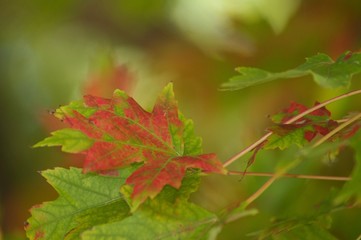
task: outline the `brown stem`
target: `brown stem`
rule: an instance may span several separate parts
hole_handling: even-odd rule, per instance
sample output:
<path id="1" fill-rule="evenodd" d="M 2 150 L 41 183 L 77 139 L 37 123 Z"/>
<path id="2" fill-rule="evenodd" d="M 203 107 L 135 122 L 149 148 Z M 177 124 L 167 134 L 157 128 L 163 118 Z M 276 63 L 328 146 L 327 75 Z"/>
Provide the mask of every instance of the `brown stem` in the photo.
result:
<path id="1" fill-rule="evenodd" d="M 290 124 L 298 120 L 304 116 L 331 103 L 354 95 L 361 94 L 361 89 L 353 91 L 352 91 L 328 100 L 322 103 L 320 103 L 313 107 L 303 112 L 288 120 L 285 124 Z M 270 136 L 274 133 L 270 132 L 269 132 L 263 136 L 258 140 L 254 143 L 240 152 L 236 154 L 227 160 L 223 165 L 225 167 L 229 166 L 231 164 L 239 158 L 251 151 L 257 146 L 262 143 Z"/>
<path id="2" fill-rule="evenodd" d="M 247 206 L 259 197 L 265 190 L 269 188 L 272 184 L 279 176 L 275 175 L 268 179 L 266 183 L 265 183 L 254 193 L 248 198 L 244 201 L 245 205 Z"/>
<path id="3" fill-rule="evenodd" d="M 312 175 L 292 174 L 284 174 L 279 177 L 297 178 L 302 179 L 310 179 L 325 180 L 344 181 L 348 181 L 352 179 L 349 177 L 328 176 Z M 240 175 L 257 176 L 268 177 L 272 177 L 276 174 L 272 173 L 254 172 L 253 172 L 231 171 L 228 171 L 228 174 L 231 175 Z"/>
<path id="4" fill-rule="evenodd" d="M 272 185 L 274 181 L 281 177 L 285 175 L 287 171 L 291 169 L 293 167 L 291 163 L 290 165 L 284 168 L 279 172 L 275 174 L 265 183 L 254 193 L 247 199 L 245 201 L 246 206 L 247 206 L 252 202 L 255 200 L 265 191 Z M 328 134 L 326 135 L 313 145 L 312 148 L 314 148 L 318 146 L 328 139 L 330 137 L 345 127 L 361 118 L 361 113 L 360 113 L 355 116 L 351 118 L 347 121 L 343 123 L 336 128 Z"/>
<path id="5" fill-rule="evenodd" d="M 223 164 L 224 167 L 226 167 L 247 153 L 251 151 L 260 144 L 262 144 L 267 138 L 273 134 L 272 132 L 269 132 L 266 134 L 254 143 L 243 150 L 237 154 L 232 157 Z"/>
<path id="6" fill-rule="evenodd" d="M 313 146 L 314 147 L 316 147 L 323 143 L 328 139 L 341 130 L 354 122 L 360 119 L 361 117 L 361 113 L 358 114 L 344 122 L 334 129 L 317 141 Z"/>

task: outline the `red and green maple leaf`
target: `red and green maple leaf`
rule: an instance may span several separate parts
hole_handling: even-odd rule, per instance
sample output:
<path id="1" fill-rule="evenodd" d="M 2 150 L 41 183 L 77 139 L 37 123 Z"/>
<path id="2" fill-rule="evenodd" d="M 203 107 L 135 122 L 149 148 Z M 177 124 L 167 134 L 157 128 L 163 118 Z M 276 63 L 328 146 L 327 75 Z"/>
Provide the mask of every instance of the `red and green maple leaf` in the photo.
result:
<path id="1" fill-rule="evenodd" d="M 332 119 L 331 114 L 325 107 L 321 107 L 292 123 L 287 123 L 290 119 L 309 109 L 299 103 L 291 102 L 290 106 L 282 111 L 281 113 L 272 116 L 272 120 L 275 124 L 268 129 L 273 133 L 265 145 L 265 148 L 270 149 L 277 148 L 283 149 L 292 144 L 295 144 L 301 147 L 310 142 L 318 135 L 325 136 L 337 128 L 340 124 L 339 122 Z M 345 140 L 351 137 L 359 130 L 360 126 L 359 120 L 356 122 L 340 129 L 327 139 L 329 141 Z M 346 121 L 352 117 L 352 114 L 344 119 Z M 319 105 L 316 101 L 315 106 Z"/>
<path id="2" fill-rule="evenodd" d="M 268 139 L 260 143 L 253 149 L 253 153 L 248 161 L 245 171 L 254 163 L 257 153 L 263 149 L 274 149 L 278 148 L 283 150 L 295 144 L 301 148 L 311 141 L 318 135 L 324 136 L 330 133 L 339 126 L 339 122 L 331 119 L 331 112 L 324 107 L 320 107 L 306 115 L 291 123 L 286 123 L 292 118 L 308 110 L 306 106 L 295 102 L 291 102 L 290 106 L 279 113 L 272 116 L 271 119 L 275 124 L 267 129 L 271 132 L 274 133 L 268 137 Z M 333 135 L 328 137 L 327 141 L 345 140 L 353 136 L 361 127 L 360 121 L 356 121 L 356 122 L 340 129 L 339 129 L 331 134 Z M 315 107 L 319 104 L 317 101 Z M 352 114 L 348 117 L 351 118 Z"/>
<path id="3" fill-rule="evenodd" d="M 158 98 L 151 113 L 146 111 L 133 99 L 117 89 L 111 99 L 102 98 L 89 95 L 85 96 L 83 101 L 73 102 L 67 106 L 63 106 L 56 111 L 55 115 L 70 125 L 71 129 L 64 129 L 54 132 L 51 137 L 47 138 L 34 146 L 62 146 L 62 151 L 85 154 L 83 172 L 109 172 L 115 169 L 126 167 L 135 163 L 143 163 L 125 182 L 133 187 L 132 198 L 138 202 L 142 202 L 149 197 L 154 198 L 167 184 L 178 189 L 181 185 L 182 180 L 186 173 L 187 169 L 196 168 L 208 173 L 225 173 L 225 170 L 215 154 L 201 154 L 201 138 L 194 136 L 192 121 L 184 118 L 179 112 L 173 91 L 172 84 L 168 84 Z"/>
<path id="4" fill-rule="evenodd" d="M 331 113 L 324 107 L 318 109 L 308 114 L 303 117 L 292 123 L 288 124 L 286 122 L 297 115 L 307 110 L 307 108 L 301 104 L 295 102 L 291 102 L 290 106 L 282 111 L 281 113 L 274 115 L 271 119 L 276 124 L 272 126 L 268 129 L 274 133 L 268 140 L 264 148 L 272 149 L 278 147 L 282 150 L 292 144 L 296 144 L 302 146 L 311 141 L 319 134 L 324 136 L 338 126 L 337 122 L 331 119 Z M 315 106 L 320 103 L 315 102 Z"/>

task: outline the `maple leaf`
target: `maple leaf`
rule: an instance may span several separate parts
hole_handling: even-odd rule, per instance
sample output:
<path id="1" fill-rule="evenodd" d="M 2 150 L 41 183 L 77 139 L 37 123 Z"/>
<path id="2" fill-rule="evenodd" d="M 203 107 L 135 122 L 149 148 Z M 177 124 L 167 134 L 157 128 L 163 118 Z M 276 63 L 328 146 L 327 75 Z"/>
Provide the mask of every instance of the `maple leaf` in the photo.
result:
<path id="1" fill-rule="evenodd" d="M 130 169 L 127 169 L 118 176 L 103 176 L 92 173 L 84 174 L 77 168 L 63 169 L 65 168 L 56 168 L 53 170 L 47 170 L 40 173 L 54 188 L 59 193 L 59 197 L 55 200 L 51 202 L 46 202 L 32 207 L 30 211 L 32 215 L 27 221 L 25 228 L 27 236 L 31 239 L 80 239 L 79 235 L 84 231 L 98 225 L 111 222 L 118 221 L 125 218 L 129 215 L 130 209 L 123 197 L 118 190 L 120 185 L 124 184 L 126 178 L 130 173 Z"/>
<path id="2" fill-rule="evenodd" d="M 239 67 L 235 70 L 241 74 L 232 78 L 227 82 L 221 85 L 221 90 L 237 90 L 252 86 L 258 85 L 273 81 L 277 79 L 290 78 L 295 78 L 311 74 L 316 82 L 320 85 L 328 88 L 347 87 L 350 85 L 350 81 L 353 75 L 361 72 L 361 53 L 357 52 L 358 53 L 345 52 L 335 61 L 325 54 L 319 54 L 306 59 L 305 63 L 293 69 L 286 71 L 277 73 L 273 73 L 256 68 L 246 67 Z"/>
<path id="3" fill-rule="evenodd" d="M 266 149 L 272 149 L 277 148 L 284 149 L 290 145 L 295 144 L 299 146 L 304 146 L 307 142 L 311 142 L 318 134 L 322 135 L 326 135 L 336 127 L 338 126 L 338 123 L 330 118 L 332 114 L 324 107 L 320 108 L 310 113 L 291 124 L 286 124 L 287 121 L 293 117 L 307 110 L 307 108 L 301 104 L 293 102 L 291 102 L 290 106 L 282 111 L 281 113 L 275 115 L 271 118 L 275 124 L 268 129 L 274 133 L 268 140 L 267 144 L 265 146 Z M 316 101 L 315 106 L 319 104 Z"/>
<path id="4" fill-rule="evenodd" d="M 348 139 L 354 136 L 358 131 L 361 127 L 361 122 L 359 118 L 358 120 L 350 124 L 349 124 L 340 131 L 335 134 L 330 138 L 331 140 L 338 139 Z M 344 117 L 343 121 L 346 121 L 352 119 L 358 115 L 361 113 L 354 112 L 352 113 L 350 113 Z"/>
<path id="5" fill-rule="evenodd" d="M 123 220 L 96 226 L 82 234 L 82 239 L 87 240 L 105 239 L 103 240 L 120 239 L 142 240 L 153 239 L 165 240 L 188 239 L 209 239 L 209 231 L 213 225 L 219 221 L 216 215 L 209 212 L 201 207 L 189 202 L 181 201 L 174 205 L 163 201 L 158 201 L 156 199 L 150 203 L 144 204 L 131 216 Z"/>
<path id="6" fill-rule="evenodd" d="M 105 172 L 125 167 L 137 163 L 144 163 L 125 181 L 134 187 L 132 195 L 133 200 L 141 203 L 149 197 L 154 198 L 167 184 L 178 189 L 187 170 L 191 168 L 197 168 L 207 173 L 213 172 L 222 174 L 226 172 L 221 163 L 214 154 L 201 154 L 201 140 L 193 134 L 193 123 L 182 116 L 179 112 L 173 91 L 172 84 L 168 84 L 158 98 L 151 113 L 145 110 L 134 100 L 119 89 L 115 91 L 113 97 L 109 99 L 88 95 L 84 96 L 84 102 L 78 101 L 72 103 L 57 110 L 55 115 L 70 125 L 72 130 L 66 130 L 72 141 L 63 139 L 59 140 L 57 136 L 65 136 L 56 132 L 50 137 L 35 145 L 36 147 L 41 146 L 61 145 L 63 149 L 69 152 L 77 152 L 85 154 L 83 171 Z M 77 144 L 77 141 L 84 141 L 84 135 L 87 139 L 86 144 Z M 71 138 L 76 135 L 77 139 Z"/>

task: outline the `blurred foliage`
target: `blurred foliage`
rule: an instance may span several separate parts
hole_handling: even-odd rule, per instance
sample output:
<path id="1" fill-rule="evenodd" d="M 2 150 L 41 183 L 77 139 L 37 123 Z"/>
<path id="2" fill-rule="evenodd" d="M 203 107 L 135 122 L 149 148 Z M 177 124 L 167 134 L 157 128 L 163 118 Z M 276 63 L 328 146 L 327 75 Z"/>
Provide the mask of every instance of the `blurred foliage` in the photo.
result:
<path id="1" fill-rule="evenodd" d="M 40 0 L 32 1 L 15 0 L 1 2 L 0 15 L 0 80 L 1 138 L 0 157 L 1 231 L 5 239 L 24 239 L 23 222 L 29 215 L 28 210 L 33 204 L 57 198 L 55 194 L 36 171 L 60 166 L 76 165 L 76 161 L 54 149 L 30 149 L 32 145 L 60 124 L 51 120 L 46 111 L 81 97 L 87 90 L 88 82 L 97 78 L 107 84 L 114 68 L 125 64 L 133 80 L 120 85 L 145 107 L 152 106 L 156 94 L 168 81 L 173 81 L 180 106 L 186 116 L 194 119 L 197 134 L 203 136 L 205 152 L 215 152 L 225 160 L 258 138 L 269 124 L 267 116 L 285 107 L 292 100 L 310 106 L 317 100 L 321 101 L 344 92 L 344 89 L 330 90 L 321 89 L 307 77 L 271 83 L 237 92 L 218 92 L 218 86 L 236 73 L 232 70 L 237 66 L 251 66 L 276 72 L 292 68 L 304 62 L 304 58 L 322 52 L 326 53 L 334 59 L 347 50 L 356 51 L 360 49 L 361 37 L 360 23 L 361 2 L 357 0 L 341 1 L 332 0 L 274 1 L 219 0 L 190 2 L 178 0 L 171 3 L 163 0 L 147 1 L 50 1 Z M 341 183 L 291 179 L 281 179 L 255 203 L 261 214 L 231 222 L 222 232 L 218 239 L 242 239 L 247 233 L 261 230 L 272 216 L 282 214 L 290 210 L 302 212 L 318 202 L 329 189 L 341 186 Z M 266 179 L 257 177 L 247 177 L 240 183 L 236 177 L 224 178 L 209 176 L 203 181 L 201 190 L 192 198 L 209 209 L 219 209 L 242 196 L 247 197 L 257 189 Z M 351 152 L 345 149 L 335 162 L 325 165 L 321 161 L 303 165 L 299 173 L 310 173 L 330 175 L 349 175 L 353 165 Z M 340 239 L 355 239 L 359 234 L 360 211 L 351 211 L 336 214 L 330 231 Z M 252 171 L 272 171 L 277 159 L 288 155 L 277 152 L 259 153 Z M 354 97 L 329 106 L 335 117 L 340 116 L 359 107 L 360 97 Z M 231 166 L 236 169 L 245 168 L 246 158 Z M 350 89 L 361 88 L 360 77 L 356 77 Z M 318 190 L 321 186 L 325 193 Z"/>

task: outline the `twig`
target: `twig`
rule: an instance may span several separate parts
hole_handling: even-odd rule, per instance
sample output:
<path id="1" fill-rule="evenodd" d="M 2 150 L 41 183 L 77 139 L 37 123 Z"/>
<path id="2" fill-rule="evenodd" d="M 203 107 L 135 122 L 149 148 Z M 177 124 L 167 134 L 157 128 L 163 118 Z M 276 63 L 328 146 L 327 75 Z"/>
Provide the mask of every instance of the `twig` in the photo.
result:
<path id="1" fill-rule="evenodd" d="M 248 198 L 244 202 L 247 206 L 259 197 L 265 191 L 272 185 L 275 180 L 284 175 L 285 175 L 288 170 L 294 166 L 290 165 L 284 168 L 280 172 L 276 173 L 269 179 L 255 192 Z M 353 91 L 331 99 L 317 105 L 301 113 L 284 123 L 289 124 L 294 122 L 306 115 L 314 111 L 331 103 L 347 97 L 361 93 L 361 89 L 359 90 Z M 317 146 L 334 134 L 338 131 L 360 118 L 361 113 L 343 123 L 336 129 L 330 132 L 331 136 L 326 135 L 320 143 L 313 145 L 313 148 Z M 223 165 L 227 166 L 240 157 L 244 155 L 244 154 L 248 152 L 244 150 L 230 159 Z M 260 140 L 256 141 L 261 143 L 267 139 L 273 133 L 271 132 L 264 135 Z M 253 148 L 248 147 L 250 152 Z"/>
<path id="2" fill-rule="evenodd" d="M 272 185 L 274 181 L 286 174 L 287 172 L 288 171 L 299 164 L 302 160 L 301 158 L 298 158 L 293 161 L 289 163 L 281 169 L 280 169 L 265 183 L 254 193 L 248 198 L 244 201 L 245 205 L 247 206 L 255 200 L 265 191 Z"/>
<path id="3" fill-rule="evenodd" d="M 358 114 L 348 120 L 344 122 L 334 129 L 317 141 L 312 147 L 316 147 L 320 145 L 326 141 L 328 139 L 341 130 L 354 122 L 361 118 L 361 113 Z"/>
<path id="4" fill-rule="evenodd" d="M 322 103 L 320 103 L 313 107 L 303 112 L 288 120 L 285 124 L 290 124 L 298 120 L 304 116 L 331 103 L 354 95 L 361 94 L 361 89 L 353 91 L 352 91 L 328 100 Z M 240 152 L 228 159 L 223 165 L 225 167 L 229 166 L 231 164 L 239 158 L 251 151 L 257 146 L 262 143 L 270 136 L 274 133 L 270 132 L 269 132 L 263 136 L 258 140 L 254 143 Z"/>
<path id="5" fill-rule="evenodd" d="M 242 156 L 251 151 L 257 146 L 262 143 L 270 136 L 274 133 L 271 132 L 269 132 L 266 134 L 254 143 L 237 154 L 232 157 L 223 164 L 224 167 L 226 167 Z"/>
<path id="6" fill-rule="evenodd" d="M 274 175 L 265 183 L 254 193 L 248 198 L 244 201 L 245 205 L 247 206 L 255 200 L 266 190 L 270 187 L 275 180 L 279 177 L 278 175 Z"/>
<path id="7" fill-rule="evenodd" d="M 287 171 L 291 169 L 293 167 L 292 164 L 284 168 L 280 172 L 276 173 L 265 183 L 254 193 L 247 199 L 246 198 L 245 203 L 248 207 L 249 204 L 255 200 L 265 191 L 272 185 L 274 181 L 281 177 L 285 175 Z M 326 135 L 313 145 L 312 148 L 314 148 L 320 145 L 321 144 L 333 135 L 339 131 L 353 122 L 361 118 L 361 113 L 360 113 L 340 125 L 328 134 Z M 300 161 L 300 159 L 297 160 Z"/>
<path id="8" fill-rule="evenodd" d="M 352 179 L 349 177 L 328 176 L 312 175 L 292 174 L 284 174 L 279 177 L 297 178 L 302 179 L 310 179 L 325 180 L 344 181 L 348 181 Z M 228 174 L 231 175 L 244 175 L 253 176 L 272 177 L 276 175 L 273 173 L 253 172 L 233 171 L 229 171 Z"/>

